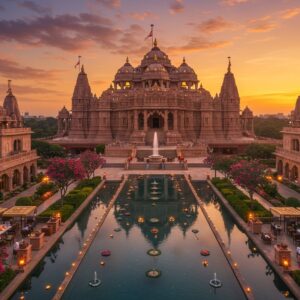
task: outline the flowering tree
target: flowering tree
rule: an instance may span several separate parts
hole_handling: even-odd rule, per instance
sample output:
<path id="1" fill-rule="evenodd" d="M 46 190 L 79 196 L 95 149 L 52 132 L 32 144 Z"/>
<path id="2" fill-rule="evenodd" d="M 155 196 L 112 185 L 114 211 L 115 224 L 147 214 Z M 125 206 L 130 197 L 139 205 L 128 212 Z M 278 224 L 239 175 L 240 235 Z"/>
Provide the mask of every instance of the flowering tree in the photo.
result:
<path id="1" fill-rule="evenodd" d="M 220 171 L 224 173 L 226 178 L 230 170 L 232 164 L 235 163 L 236 160 L 230 157 L 228 157 L 221 155 L 214 154 L 210 154 L 204 161 L 204 163 L 208 165 L 211 169 L 215 170 L 215 178 L 216 176 L 216 171 Z"/>
<path id="2" fill-rule="evenodd" d="M 68 188 L 71 184 L 77 180 L 84 178 L 85 171 L 80 160 L 74 159 L 55 158 L 50 161 L 50 164 L 47 170 L 47 175 L 56 183 L 59 188 L 61 194 L 61 198 L 62 202 Z"/>
<path id="3" fill-rule="evenodd" d="M 230 174 L 236 183 L 246 189 L 248 192 L 251 200 L 253 200 L 253 196 L 254 192 L 257 187 L 262 185 L 265 181 L 264 173 L 265 169 L 265 166 L 254 160 L 252 161 L 241 160 L 233 164 L 230 169 Z"/>
<path id="4" fill-rule="evenodd" d="M 82 164 L 86 174 L 87 178 L 90 178 L 95 175 L 94 174 L 95 170 L 101 166 L 105 163 L 105 161 L 100 155 L 95 152 L 89 151 L 91 150 L 86 150 L 85 152 L 81 153 L 80 158 L 80 160 Z"/>

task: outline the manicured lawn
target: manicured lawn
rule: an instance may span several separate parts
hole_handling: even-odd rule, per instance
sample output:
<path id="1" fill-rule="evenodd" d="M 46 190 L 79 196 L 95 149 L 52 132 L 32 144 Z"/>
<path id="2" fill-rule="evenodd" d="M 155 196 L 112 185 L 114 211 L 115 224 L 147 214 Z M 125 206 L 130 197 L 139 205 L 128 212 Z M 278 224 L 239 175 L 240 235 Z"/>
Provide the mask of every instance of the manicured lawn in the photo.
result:
<path id="1" fill-rule="evenodd" d="M 227 179 L 213 178 L 211 181 L 238 214 L 243 220 L 247 222 L 249 217 L 249 214 L 252 213 L 257 217 L 272 217 L 272 213 L 267 210 L 258 202 L 256 200 L 252 200 L 238 189 Z"/>

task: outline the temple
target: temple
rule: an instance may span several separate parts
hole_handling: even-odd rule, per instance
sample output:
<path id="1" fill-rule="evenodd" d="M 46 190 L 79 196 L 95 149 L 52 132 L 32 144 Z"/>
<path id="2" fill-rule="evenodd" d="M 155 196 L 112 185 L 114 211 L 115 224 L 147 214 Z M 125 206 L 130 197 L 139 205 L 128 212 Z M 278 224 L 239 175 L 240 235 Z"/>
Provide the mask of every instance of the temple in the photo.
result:
<path id="1" fill-rule="evenodd" d="M 31 129 L 23 127 L 23 121 L 19 109 L 17 99 L 13 94 L 10 81 L 9 80 L 7 94 L 4 100 L 3 107 L 0 105 L 0 192 L 5 193 L 9 192 L 20 187 L 24 184 L 31 182 L 35 180 L 37 165 L 37 155 L 35 150 L 31 150 Z"/>
<path id="2" fill-rule="evenodd" d="M 284 176 L 282 177 L 286 179 L 298 183 L 299 179 L 300 161 L 300 95 L 296 102 L 295 108 L 291 117 L 290 127 L 284 127 L 282 132 L 283 134 L 283 147 L 277 147 L 276 152 L 276 162 L 278 174 Z"/>
<path id="3" fill-rule="evenodd" d="M 53 142 L 57 143 L 69 148 L 90 148 L 98 144 L 120 144 L 125 143 L 138 146 L 146 146 L 152 144 L 154 132 L 157 132 L 160 145 L 200 148 L 205 150 L 209 147 L 219 152 L 236 153 L 241 147 L 252 142 L 254 138 L 253 127 L 253 114 L 247 106 L 240 114 L 240 99 L 229 57 L 228 66 L 219 95 L 212 96 L 199 81 L 197 75 L 184 59 L 179 67 L 174 66 L 167 55 L 158 46 L 155 39 L 153 47 L 149 52 L 145 54 L 141 62 L 137 67 L 133 67 L 127 58 L 125 63 L 117 72 L 112 84 L 99 98 L 92 93 L 88 78 L 83 66 L 78 75 L 72 98 L 72 113 L 64 107 L 58 114 L 58 130 L 57 137 Z"/>

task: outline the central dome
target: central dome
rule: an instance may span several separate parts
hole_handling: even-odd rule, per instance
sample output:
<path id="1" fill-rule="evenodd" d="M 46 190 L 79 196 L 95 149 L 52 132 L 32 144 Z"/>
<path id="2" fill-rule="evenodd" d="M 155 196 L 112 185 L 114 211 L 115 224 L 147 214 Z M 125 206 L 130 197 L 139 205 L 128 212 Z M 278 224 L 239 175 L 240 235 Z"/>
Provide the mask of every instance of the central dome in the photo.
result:
<path id="1" fill-rule="evenodd" d="M 118 71 L 115 77 L 115 80 L 116 82 L 123 81 L 123 82 L 130 81 L 133 79 L 134 68 L 132 66 L 129 62 L 129 59 L 127 58 L 125 63 Z"/>
<path id="2" fill-rule="evenodd" d="M 157 62 L 161 64 L 166 67 L 170 67 L 172 66 L 170 61 L 167 55 L 157 47 L 157 43 L 156 38 L 154 42 L 154 47 L 146 54 L 141 62 L 141 68 L 149 66 L 150 64 L 157 63 Z"/>
<path id="3" fill-rule="evenodd" d="M 145 80 L 152 79 L 158 79 L 169 80 L 169 75 L 167 71 L 163 65 L 159 63 L 156 62 L 149 65 L 146 69 L 143 75 L 143 79 Z"/>

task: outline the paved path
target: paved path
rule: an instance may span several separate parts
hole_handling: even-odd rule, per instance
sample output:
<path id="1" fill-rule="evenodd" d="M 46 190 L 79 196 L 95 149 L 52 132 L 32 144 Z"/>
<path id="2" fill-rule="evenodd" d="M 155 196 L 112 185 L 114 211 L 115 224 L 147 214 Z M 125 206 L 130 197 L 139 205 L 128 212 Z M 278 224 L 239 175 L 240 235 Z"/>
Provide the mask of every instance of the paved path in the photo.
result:
<path id="1" fill-rule="evenodd" d="M 300 194 L 297 192 L 293 190 L 287 186 L 283 184 L 278 182 L 279 181 L 274 180 L 273 182 L 277 185 L 278 191 L 281 195 L 285 198 L 293 197 L 299 200 L 300 200 Z"/>
<path id="2" fill-rule="evenodd" d="M 13 197 L 8 199 L 9 200 L 4 201 L 0 206 L 1 207 L 5 208 L 9 208 L 15 206 L 16 200 L 21 197 L 25 197 L 33 195 L 37 188 L 40 184 L 41 183 L 39 183 L 32 186 L 24 191 Z"/>

